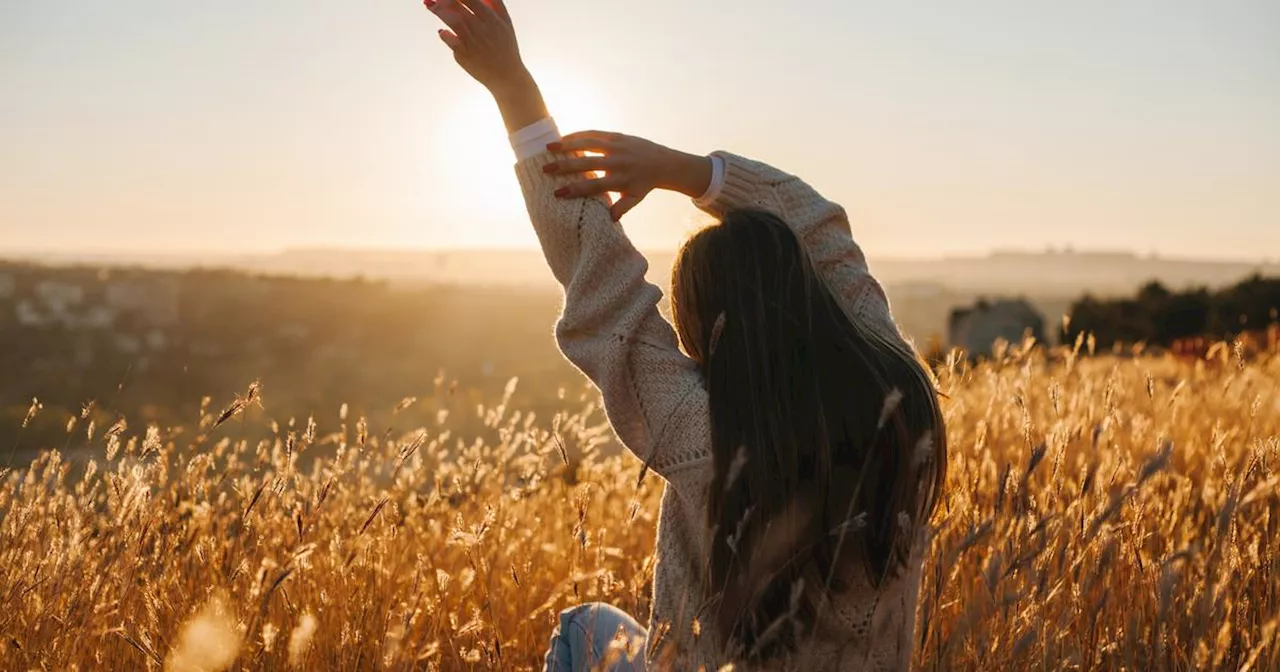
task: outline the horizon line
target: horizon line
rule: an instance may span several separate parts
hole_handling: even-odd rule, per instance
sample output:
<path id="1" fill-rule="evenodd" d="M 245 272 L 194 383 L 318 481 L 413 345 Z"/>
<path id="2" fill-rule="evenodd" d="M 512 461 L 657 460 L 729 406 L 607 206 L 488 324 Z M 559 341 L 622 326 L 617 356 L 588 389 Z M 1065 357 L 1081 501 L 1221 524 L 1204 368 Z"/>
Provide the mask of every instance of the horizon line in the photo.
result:
<path id="1" fill-rule="evenodd" d="M 38 261 L 42 258 L 69 260 L 88 260 L 120 258 L 185 261 L 197 256 L 217 261 L 266 259 L 294 254 L 333 254 L 400 255 L 495 254 L 541 254 L 537 246 L 503 247 L 473 246 L 441 247 L 373 247 L 330 245 L 308 245 L 249 251 L 176 249 L 152 250 L 129 248 L 68 251 L 63 249 L 42 250 L 34 249 L 0 249 L 0 261 Z M 876 260 L 883 262 L 919 262 L 956 261 L 1021 256 L 1080 256 L 1113 257 L 1178 262 L 1271 266 L 1280 265 L 1280 260 L 1272 258 L 1218 257 L 1214 256 L 1196 257 L 1162 254 L 1157 251 L 1142 252 L 1123 248 L 1084 248 L 1072 246 L 1048 246 L 1041 248 L 991 248 L 987 250 L 914 256 L 877 255 Z M 643 254 L 674 254 L 679 247 L 636 248 Z"/>

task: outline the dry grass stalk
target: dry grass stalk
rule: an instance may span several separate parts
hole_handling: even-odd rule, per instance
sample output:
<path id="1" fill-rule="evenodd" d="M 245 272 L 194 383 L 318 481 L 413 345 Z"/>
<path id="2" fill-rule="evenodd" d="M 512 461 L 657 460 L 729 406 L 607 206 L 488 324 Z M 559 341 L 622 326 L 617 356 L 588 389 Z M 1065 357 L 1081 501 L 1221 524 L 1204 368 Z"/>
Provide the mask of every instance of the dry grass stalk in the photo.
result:
<path id="1" fill-rule="evenodd" d="M 486 424 L 478 436 L 455 437 L 449 425 L 370 435 L 362 418 L 349 439 L 341 417 L 323 418 L 260 443 L 184 438 L 117 420 L 93 446 L 108 457 L 80 468 L 53 451 L 0 477 L 0 669 L 538 669 L 557 611 L 582 601 L 606 601 L 645 615 L 659 487 L 637 487 L 643 466 L 607 447 L 608 431 L 596 404 L 537 423 L 507 409 L 510 395 L 481 412 Z M 1200 362 L 1153 355 L 1088 358 L 1084 338 L 1073 350 L 1009 348 L 1003 360 L 968 366 L 955 359 L 938 373 L 953 446 L 947 489 L 933 525 L 919 615 L 917 662 L 919 669 L 1280 669 L 1280 352 L 1230 358 L 1229 345 Z M 203 433 L 237 416 L 252 424 L 261 390 L 256 386 L 202 426 Z M 455 410 L 444 419 L 475 415 L 465 396 L 437 383 L 438 402 Z M 832 534 L 856 531 L 862 520 L 850 514 Z M 330 431 L 336 445 L 311 443 Z"/>

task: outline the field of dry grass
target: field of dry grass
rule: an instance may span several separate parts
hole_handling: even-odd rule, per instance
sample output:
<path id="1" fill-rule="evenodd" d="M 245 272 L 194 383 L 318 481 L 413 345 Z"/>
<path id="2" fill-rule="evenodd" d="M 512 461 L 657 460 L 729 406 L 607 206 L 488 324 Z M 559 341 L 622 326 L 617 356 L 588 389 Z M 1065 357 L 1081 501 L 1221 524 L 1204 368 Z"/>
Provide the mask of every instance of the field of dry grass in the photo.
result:
<path id="1" fill-rule="evenodd" d="M 570 394 L 557 418 L 534 418 L 504 403 L 441 414 L 439 425 L 412 431 L 365 428 L 360 419 L 335 416 L 275 427 L 276 441 L 247 446 L 221 437 L 232 423 L 270 423 L 250 395 L 220 413 L 216 406 L 176 440 L 155 428 L 69 425 L 95 446 L 92 462 L 72 466 L 54 451 L 0 478 L 0 669 L 537 669 L 557 611 L 578 602 L 600 600 L 645 614 L 659 483 L 651 476 L 637 488 L 638 463 L 611 450 L 613 440 L 591 395 Z M 917 662 L 922 669 L 1279 669 L 1280 665 L 1280 352 L 1246 357 L 1222 347 L 1199 362 L 1154 356 L 1078 358 L 1071 352 L 1013 351 L 996 364 L 953 365 L 940 372 L 952 447 L 948 492 L 939 512 L 922 595 Z M 448 431 L 459 413 L 479 413 L 487 422 L 480 436 L 456 436 Z"/>

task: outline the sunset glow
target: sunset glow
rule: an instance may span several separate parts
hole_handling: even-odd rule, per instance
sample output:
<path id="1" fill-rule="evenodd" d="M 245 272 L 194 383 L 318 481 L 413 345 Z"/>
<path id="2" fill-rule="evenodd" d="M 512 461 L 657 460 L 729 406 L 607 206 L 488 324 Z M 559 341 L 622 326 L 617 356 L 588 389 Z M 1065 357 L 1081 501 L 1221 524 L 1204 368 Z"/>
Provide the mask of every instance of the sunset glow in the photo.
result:
<path id="1" fill-rule="evenodd" d="M 824 0 L 805 6 L 805 25 L 778 26 L 776 4 L 757 0 L 658 0 L 621 7 L 590 0 L 509 0 L 526 61 L 542 85 L 562 131 L 601 126 L 697 153 L 725 149 L 766 160 L 801 175 L 851 210 L 861 242 L 871 255 L 918 258 L 1006 249 L 1114 249 L 1188 257 L 1257 258 L 1280 248 L 1280 4 L 1251 1 L 1212 4 L 1183 0 L 1033 6 L 1010 0 L 865 4 Z M 438 21 L 417 1 L 276 0 L 267 4 L 65 0 L 0 4 L 0 90 L 12 92 L 0 112 L 0 250 L 273 251 L 298 247 L 429 248 L 534 246 L 517 190 L 502 124 L 480 87 L 458 69 L 437 37 Z M 628 231 L 642 248 L 675 247 L 697 217 L 686 200 L 659 194 L 627 216 Z"/>
<path id="2" fill-rule="evenodd" d="M 510 247 L 536 244 L 536 239 L 526 220 L 522 197 L 512 173 L 513 153 L 503 129 L 502 120 L 491 98 L 478 86 L 454 100 L 443 114 L 426 125 L 430 132 L 430 162 L 438 167 L 443 166 L 428 189 L 422 190 L 423 198 L 439 200 L 442 194 L 449 194 L 450 207 L 465 206 L 457 216 L 474 218 L 489 224 L 456 232 L 455 241 L 465 247 Z M 613 126 L 608 111 L 587 87 L 553 71 L 541 77 L 543 92 L 562 132 Z"/>

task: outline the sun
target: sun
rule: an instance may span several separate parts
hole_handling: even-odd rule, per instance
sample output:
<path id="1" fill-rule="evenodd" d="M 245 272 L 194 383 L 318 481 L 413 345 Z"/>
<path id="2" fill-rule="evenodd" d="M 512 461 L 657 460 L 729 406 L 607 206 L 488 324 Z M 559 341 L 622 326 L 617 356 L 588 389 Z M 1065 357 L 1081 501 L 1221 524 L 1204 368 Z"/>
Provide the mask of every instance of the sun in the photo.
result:
<path id="1" fill-rule="evenodd" d="M 457 212 L 452 218 L 463 216 L 477 225 L 444 236 L 455 244 L 468 246 L 501 247 L 535 245 L 537 240 L 528 224 L 522 199 L 512 168 L 515 161 L 500 114 L 489 95 L 478 87 L 471 87 L 471 92 L 457 99 L 446 115 L 432 124 L 433 135 L 429 160 L 435 173 L 434 205 L 447 212 Z M 562 132 L 602 127 L 608 118 L 598 98 L 592 95 L 585 82 L 562 79 L 553 75 L 538 78 L 550 111 Z"/>

